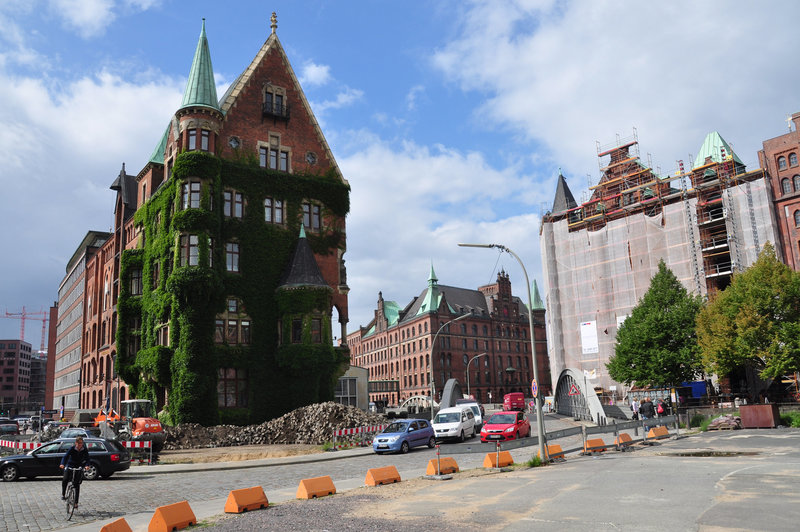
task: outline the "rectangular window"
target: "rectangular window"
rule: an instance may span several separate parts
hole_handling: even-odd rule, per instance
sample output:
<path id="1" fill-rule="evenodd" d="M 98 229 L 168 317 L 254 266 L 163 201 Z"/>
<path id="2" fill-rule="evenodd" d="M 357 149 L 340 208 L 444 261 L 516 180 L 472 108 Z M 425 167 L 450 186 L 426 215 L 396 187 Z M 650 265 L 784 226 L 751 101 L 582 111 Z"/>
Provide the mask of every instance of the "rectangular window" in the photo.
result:
<path id="1" fill-rule="evenodd" d="M 188 150 L 196 150 L 197 148 L 197 133 L 195 129 L 193 129 L 188 131 Z"/>
<path id="2" fill-rule="evenodd" d="M 243 320 L 240 322 L 241 336 L 241 344 L 246 345 L 250 344 L 250 320 Z"/>
<path id="3" fill-rule="evenodd" d="M 302 319 L 292 319 L 292 343 L 302 343 Z"/>
<path id="4" fill-rule="evenodd" d="M 311 339 L 312 343 L 318 344 L 322 343 L 321 332 L 321 319 L 317 318 L 312 318 L 311 323 Z"/>
<path id="5" fill-rule="evenodd" d="M 234 195 L 233 216 L 237 218 L 243 218 L 243 211 L 244 205 L 243 196 L 240 192 L 235 192 Z"/>
<path id="6" fill-rule="evenodd" d="M 234 242 L 226 243 L 226 270 L 229 272 L 239 272 L 239 247 L 238 243 Z"/>
<path id="7" fill-rule="evenodd" d="M 199 252 L 198 245 L 198 235 L 182 235 L 180 238 L 180 250 L 181 266 L 196 266 L 198 263 Z"/>
<path id="8" fill-rule="evenodd" d="M 229 298 L 227 301 L 227 308 L 228 312 L 237 313 L 239 312 L 239 303 L 238 299 L 234 298 Z"/>
<path id="9" fill-rule="evenodd" d="M 247 396 L 247 373 L 245 369 L 223 368 L 219 368 L 217 389 L 218 397 L 218 406 L 224 408 L 245 407 L 248 405 Z"/>
<path id="10" fill-rule="evenodd" d="M 193 208 L 200 208 L 201 187 L 201 183 L 198 181 L 191 181 L 182 185 L 182 209 Z"/>
<path id="11" fill-rule="evenodd" d="M 280 151 L 279 170 L 281 171 L 288 172 L 288 157 L 289 155 L 287 151 Z"/>
<path id="12" fill-rule="evenodd" d="M 220 344 L 224 342 L 225 332 L 225 327 L 224 320 L 216 319 L 215 323 L 214 342 Z"/>
<path id="13" fill-rule="evenodd" d="M 226 339 L 227 343 L 233 345 L 238 344 L 238 324 L 237 320 L 227 320 L 227 324 Z"/>
<path id="14" fill-rule="evenodd" d="M 277 169 L 278 165 L 278 150 L 276 149 L 270 149 L 269 156 L 269 168 L 273 169 Z"/>
<path id="15" fill-rule="evenodd" d="M 230 218 L 232 210 L 232 199 L 233 193 L 230 191 L 223 191 L 223 215 Z"/>
<path id="16" fill-rule="evenodd" d="M 269 110 L 271 112 L 273 112 L 274 107 L 272 106 L 274 105 L 273 100 L 273 94 L 269 92 L 265 92 L 265 108 Z"/>
<path id="17" fill-rule="evenodd" d="M 319 232 L 321 225 L 321 221 L 320 206 L 315 204 L 307 203 L 302 203 L 303 217 L 303 225 L 307 231 L 315 232 Z"/>
<path id="18" fill-rule="evenodd" d="M 201 150 L 204 151 L 208 151 L 209 149 L 210 130 L 201 130 Z"/>
<path id="19" fill-rule="evenodd" d="M 142 269 L 132 269 L 130 277 L 130 289 L 131 295 L 142 295 Z"/>
<path id="20" fill-rule="evenodd" d="M 259 164 L 262 168 L 267 166 L 267 162 L 268 150 L 266 147 L 260 147 L 259 150 Z"/>

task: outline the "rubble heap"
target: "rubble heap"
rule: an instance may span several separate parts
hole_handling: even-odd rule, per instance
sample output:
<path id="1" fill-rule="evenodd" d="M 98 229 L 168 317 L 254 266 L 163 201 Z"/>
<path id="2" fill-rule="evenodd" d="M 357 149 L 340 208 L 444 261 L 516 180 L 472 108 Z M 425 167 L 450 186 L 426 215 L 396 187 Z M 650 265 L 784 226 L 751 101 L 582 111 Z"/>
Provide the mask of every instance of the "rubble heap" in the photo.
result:
<path id="1" fill-rule="evenodd" d="M 739 416 L 727 415 L 722 415 L 713 420 L 708 426 L 708 430 L 740 429 L 742 428 L 741 419 Z"/>
<path id="2" fill-rule="evenodd" d="M 294 410 L 279 418 L 268 421 L 258 425 L 243 426 L 225 425 L 206 427 L 196 424 L 181 424 L 174 427 L 165 427 L 166 438 L 163 450 L 190 449 L 250 445 L 285 444 L 305 444 L 320 445 L 333 440 L 333 431 L 339 429 L 386 424 L 385 416 L 366 412 L 357 408 L 332 402 L 311 405 Z"/>

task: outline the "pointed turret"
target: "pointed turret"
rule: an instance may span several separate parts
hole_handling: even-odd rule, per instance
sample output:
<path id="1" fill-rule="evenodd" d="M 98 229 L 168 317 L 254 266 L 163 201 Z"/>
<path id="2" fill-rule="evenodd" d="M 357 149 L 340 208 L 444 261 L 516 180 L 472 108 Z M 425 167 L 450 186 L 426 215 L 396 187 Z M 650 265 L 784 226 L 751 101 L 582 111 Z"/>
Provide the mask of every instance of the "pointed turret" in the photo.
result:
<path id="1" fill-rule="evenodd" d="M 431 264 L 430 272 L 428 280 L 428 287 L 423 300 L 416 315 L 419 315 L 437 311 L 441 300 L 441 294 L 438 287 L 438 281 L 432 263 Z"/>
<path id="2" fill-rule="evenodd" d="M 204 106 L 219 110 L 215 83 L 209 47 L 205 29 L 205 19 L 203 19 L 201 31 L 183 98 L 180 108 Z"/>
<path id="3" fill-rule="evenodd" d="M 741 167 L 744 170 L 745 165 L 733 151 L 726 141 L 724 140 L 718 132 L 714 131 L 707 135 L 701 148 L 694 162 L 693 169 L 703 166 L 709 162 L 713 162 L 718 163 L 723 162 L 723 151 L 726 158 L 731 157 L 737 167 Z"/>
<path id="4" fill-rule="evenodd" d="M 534 278 L 532 285 L 532 302 L 533 308 L 530 310 L 534 311 L 541 310 L 545 310 L 544 304 L 541 298 L 536 280 Z"/>
<path id="5" fill-rule="evenodd" d="M 299 237 L 295 251 L 283 275 L 278 289 L 288 289 L 304 287 L 317 287 L 332 290 L 323 277 L 310 246 L 306 238 L 304 228 L 301 224 Z"/>
<path id="6" fill-rule="evenodd" d="M 559 174 L 557 184 L 557 188 L 553 204 L 552 213 L 557 214 L 578 206 L 566 182 L 567 181 L 559 169 Z"/>

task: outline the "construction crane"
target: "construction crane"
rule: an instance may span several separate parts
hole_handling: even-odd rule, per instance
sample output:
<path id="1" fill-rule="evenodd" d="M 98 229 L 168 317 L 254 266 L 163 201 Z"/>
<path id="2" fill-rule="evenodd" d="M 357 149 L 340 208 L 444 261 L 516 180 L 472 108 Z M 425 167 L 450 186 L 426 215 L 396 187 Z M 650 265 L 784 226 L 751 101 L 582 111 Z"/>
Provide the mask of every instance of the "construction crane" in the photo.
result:
<path id="1" fill-rule="evenodd" d="M 40 310 L 39 312 L 28 312 L 24 306 L 22 308 L 22 312 L 14 313 L 10 313 L 6 308 L 5 316 L 0 316 L 1 317 L 12 319 L 18 319 L 21 321 L 20 328 L 20 340 L 25 342 L 25 320 L 30 319 L 38 320 L 42 321 L 42 329 L 41 336 L 40 351 L 45 351 L 46 349 L 45 339 L 46 335 L 46 326 L 48 319 L 48 313 Z"/>

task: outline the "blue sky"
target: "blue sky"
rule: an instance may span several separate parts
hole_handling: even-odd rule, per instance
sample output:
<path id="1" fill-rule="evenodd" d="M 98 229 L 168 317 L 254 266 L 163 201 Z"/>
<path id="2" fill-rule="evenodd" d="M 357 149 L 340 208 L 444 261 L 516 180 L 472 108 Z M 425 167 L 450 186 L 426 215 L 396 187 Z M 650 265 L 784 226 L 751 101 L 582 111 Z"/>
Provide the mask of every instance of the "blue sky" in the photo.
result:
<path id="1" fill-rule="evenodd" d="M 596 142 L 606 145 L 637 130 L 642 156 L 666 174 L 698 151 L 706 133 L 717 129 L 750 168 L 756 167 L 761 141 L 786 132 L 786 116 L 799 110 L 796 22 L 800 17 L 800 2 L 772 1 L 758 8 L 746 1 L 673 2 L 504 0 L 500 1 L 303 1 L 273 3 L 240 0 L 233 11 L 226 2 L 161 0 L 4 0 L 0 5 L 0 214 L 0 313 L 45 310 L 55 299 L 67 262 L 88 229 L 108 230 L 112 223 L 114 193 L 108 189 L 124 161 L 129 173 L 137 173 L 147 160 L 181 98 L 204 16 L 219 93 L 247 66 L 269 34 L 269 14 L 277 10 L 279 36 L 337 160 L 352 189 L 347 255 L 351 330 L 370 321 L 378 294 L 404 305 L 424 288 L 432 261 L 441 284 L 474 287 L 494 281 L 499 267 L 509 271 L 515 294 L 526 297 L 520 268 L 512 257 L 489 250 L 457 248 L 457 242 L 497 242 L 513 248 L 542 287 L 538 233 L 540 213 L 551 206 L 559 167 L 578 200 L 599 178 Z M 0 339 L 19 336 L 19 321 L 0 318 Z M 26 339 L 38 349 L 41 321 L 27 322 Z"/>

